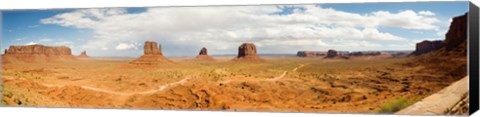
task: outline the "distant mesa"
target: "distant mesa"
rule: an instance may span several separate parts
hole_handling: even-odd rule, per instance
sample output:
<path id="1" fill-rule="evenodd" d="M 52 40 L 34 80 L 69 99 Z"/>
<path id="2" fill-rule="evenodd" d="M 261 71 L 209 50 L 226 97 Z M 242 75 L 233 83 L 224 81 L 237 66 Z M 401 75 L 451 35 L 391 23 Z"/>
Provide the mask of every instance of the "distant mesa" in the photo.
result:
<path id="1" fill-rule="evenodd" d="M 83 58 L 89 58 L 89 57 L 86 52 L 87 51 L 82 51 L 80 55 L 76 57 Z"/>
<path id="2" fill-rule="evenodd" d="M 353 52 L 348 55 L 350 56 L 393 56 L 392 53 L 381 51 L 360 51 L 358 52 Z"/>
<path id="3" fill-rule="evenodd" d="M 416 48 L 414 52 L 411 53 L 411 55 L 420 55 L 422 54 L 431 52 L 437 50 L 441 47 L 443 42 L 442 40 L 438 40 L 432 41 L 425 40 L 421 42 L 416 44 Z"/>
<path id="4" fill-rule="evenodd" d="M 69 47 L 63 46 L 46 46 L 38 44 L 34 44 L 36 45 L 16 46 L 11 46 L 7 49 L 5 49 L 5 51 L 4 56 L 3 54 L 4 59 L 9 59 L 7 60 L 11 62 L 13 61 L 34 62 L 48 62 L 62 60 L 69 60 L 74 59 L 74 57 L 71 53 L 71 49 Z"/>
<path id="5" fill-rule="evenodd" d="M 333 58 L 339 56 L 338 52 L 336 50 L 330 49 L 329 51 L 328 49 L 327 56 L 326 54 L 325 58 Z"/>
<path id="6" fill-rule="evenodd" d="M 143 55 L 139 58 L 130 62 L 132 64 L 147 65 L 151 65 L 165 63 L 173 63 L 173 61 L 169 60 L 163 56 L 162 49 L 161 51 L 161 46 L 158 45 L 157 42 L 151 41 L 146 41 L 144 47 L 144 55 Z"/>
<path id="7" fill-rule="evenodd" d="M 216 60 L 214 59 L 208 55 L 207 50 L 204 46 L 200 51 L 198 56 L 196 56 L 196 59 L 200 60 L 211 61 Z"/>
<path id="8" fill-rule="evenodd" d="M 354 58 L 376 57 L 403 57 L 408 55 L 413 51 L 355 51 L 351 52 L 347 51 L 339 51 L 332 49 L 331 49 L 327 51 L 298 51 L 296 56 L 299 57 L 312 58 L 319 57 L 329 59 L 334 58 L 338 58 L 349 59 L 353 57 Z"/>
<path id="9" fill-rule="evenodd" d="M 243 43 L 243 44 L 239 46 L 238 50 L 238 54 L 236 58 L 235 57 L 234 61 L 263 61 L 263 59 L 261 59 L 261 58 L 257 56 L 257 52 L 256 47 L 253 43 Z"/>
<path id="10" fill-rule="evenodd" d="M 323 51 L 298 51 L 297 54 L 298 57 L 309 57 L 307 58 L 316 57 L 325 57 L 327 54 L 327 52 Z"/>
<path id="11" fill-rule="evenodd" d="M 323 58 L 330 59 L 337 58 L 348 59 L 350 55 L 351 54 L 347 51 L 339 51 L 332 49 L 331 49 L 327 51 L 327 55 Z"/>

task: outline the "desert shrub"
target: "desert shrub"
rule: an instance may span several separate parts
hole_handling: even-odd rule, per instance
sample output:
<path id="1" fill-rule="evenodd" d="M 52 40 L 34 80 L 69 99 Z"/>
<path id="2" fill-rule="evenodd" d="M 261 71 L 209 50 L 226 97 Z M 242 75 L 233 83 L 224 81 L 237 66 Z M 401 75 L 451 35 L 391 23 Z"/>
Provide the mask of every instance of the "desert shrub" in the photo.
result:
<path id="1" fill-rule="evenodd" d="M 410 99 L 406 97 L 401 97 L 399 98 L 393 99 L 389 101 L 380 107 L 380 113 L 394 113 L 413 104 L 419 100 L 416 98 Z"/>
<path id="2" fill-rule="evenodd" d="M 10 98 L 14 95 L 12 93 L 8 91 L 4 91 L 3 94 L 3 96 Z"/>

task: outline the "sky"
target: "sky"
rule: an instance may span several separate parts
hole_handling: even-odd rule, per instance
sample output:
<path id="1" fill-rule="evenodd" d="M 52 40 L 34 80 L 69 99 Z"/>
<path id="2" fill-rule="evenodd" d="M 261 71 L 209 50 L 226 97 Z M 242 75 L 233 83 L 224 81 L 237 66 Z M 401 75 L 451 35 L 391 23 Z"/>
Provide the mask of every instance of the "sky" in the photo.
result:
<path id="1" fill-rule="evenodd" d="M 164 55 L 173 57 L 196 56 L 202 47 L 206 47 L 210 55 L 236 54 L 240 45 L 245 42 L 254 43 L 259 54 L 294 54 L 299 50 L 316 51 L 325 51 L 331 49 L 346 51 L 388 50 L 414 50 L 416 43 L 425 40 L 443 40 L 452 18 L 456 16 L 462 15 L 468 11 L 468 2 L 462 1 L 455 2 L 415 2 L 393 3 L 354 3 L 332 4 L 286 5 L 236 6 L 159 7 L 145 8 L 111 8 L 89 9 L 61 9 L 39 10 L 16 10 L 2 11 L 1 50 L 5 49 L 12 45 L 26 45 L 39 44 L 51 46 L 67 46 L 71 48 L 74 55 L 78 55 L 82 51 L 86 50 L 89 56 L 98 57 L 137 57 L 143 55 L 143 45 L 145 41 L 156 41 L 161 44 Z"/>

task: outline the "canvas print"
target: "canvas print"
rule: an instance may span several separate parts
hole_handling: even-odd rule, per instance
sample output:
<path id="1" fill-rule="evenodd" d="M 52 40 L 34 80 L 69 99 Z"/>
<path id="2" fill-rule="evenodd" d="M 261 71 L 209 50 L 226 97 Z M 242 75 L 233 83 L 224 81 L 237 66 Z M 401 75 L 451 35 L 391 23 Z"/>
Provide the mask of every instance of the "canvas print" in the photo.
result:
<path id="1" fill-rule="evenodd" d="M 468 113 L 467 36 L 468 1 L 448 2 L 365 3 L 278 5 L 167 7 L 135 8 L 40 9 L 36 10 L 1 10 L 1 54 L 2 102 L 3 106 L 138 109 L 229 111 L 348 113 L 413 114 L 463 115 Z"/>

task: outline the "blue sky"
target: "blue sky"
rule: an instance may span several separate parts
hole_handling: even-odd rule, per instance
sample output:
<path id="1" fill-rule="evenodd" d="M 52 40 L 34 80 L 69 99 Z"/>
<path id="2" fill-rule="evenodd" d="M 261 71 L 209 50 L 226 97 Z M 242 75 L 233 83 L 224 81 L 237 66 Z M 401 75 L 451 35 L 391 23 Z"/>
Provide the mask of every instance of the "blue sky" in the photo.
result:
<path id="1" fill-rule="evenodd" d="M 324 50 L 333 49 L 350 51 L 371 50 L 413 50 L 415 42 L 423 40 L 436 40 L 441 39 L 448 28 L 450 19 L 455 16 L 463 15 L 468 10 L 468 2 L 414 2 L 408 3 L 328 4 L 310 5 L 266 6 L 228 6 L 206 7 L 174 7 L 152 8 L 141 8 L 83 9 L 39 10 L 24 10 L 2 11 L 2 38 L 1 50 L 5 49 L 12 45 L 40 44 L 55 46 L 68 46 L 72 48 L 72 52 L 76 55 L 85 49 L 90 56 L 101 57 L 135 57 L 143 54 L 143 42 L 148 40 L 157 41 L 162 44 L 165 55 L 170 56 L 195 56 L 202 47 L 207 47 L 210 54 L 235 54 L 238 46 L 244 42 L 254 42 L 257 46 L 259 53 L 293 54 L 300 50 Z"/>

